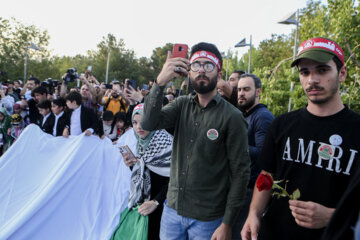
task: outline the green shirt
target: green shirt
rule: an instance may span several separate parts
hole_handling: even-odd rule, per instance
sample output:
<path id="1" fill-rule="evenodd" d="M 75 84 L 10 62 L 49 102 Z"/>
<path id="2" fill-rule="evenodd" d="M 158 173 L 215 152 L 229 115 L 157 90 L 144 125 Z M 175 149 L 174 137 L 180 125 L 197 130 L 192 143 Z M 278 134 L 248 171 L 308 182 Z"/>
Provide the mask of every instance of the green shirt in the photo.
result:
<path id="1" fill-rule="evenodd" d="M 142 129 L 151 130 L 169 128 L 174 128 L 174 138 L 169 186 L 167 196 L 167 202 L 170 207 L 176 210 L 179 215 L 203 221 L 211 221 L 223 216 L 223 222 L 232 225 L 235 220 L 245 198 L 250 172 L 250 160 L 248 151 L 247 124 L 241 112 L 217 94 L 204 109 L 198 103 L 197 96 L 182 96 L 162 108 L 163 94 L 164 88 L 155 83 L 145 101 L 144 112 L 141 123 Z"/>

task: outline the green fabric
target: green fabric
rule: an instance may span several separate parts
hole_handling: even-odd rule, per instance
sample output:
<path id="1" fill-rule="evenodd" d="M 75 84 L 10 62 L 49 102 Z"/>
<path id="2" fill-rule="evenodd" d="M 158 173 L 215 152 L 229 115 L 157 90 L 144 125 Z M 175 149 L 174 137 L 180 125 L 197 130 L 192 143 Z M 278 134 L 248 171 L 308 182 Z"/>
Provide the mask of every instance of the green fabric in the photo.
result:
<path id="1" fill-rule="evenodd" d="M 169 186 L 167 196 L 167 202 L 170 207 L 176 210 L 179 215 L 196 219 L 202 221 L 210 221 L 222 217 L 224 223 L 232 225 L 245 199 L 250 172 L 250 159 L 248 149 L 247 124 L 241 112 L 218 94 L 203 108 L 199 104 L 196 96 L 181 96 L 162 108 L 162 102 L 164 88 L 154 84 L 150 92 L 145 99 L 144 113 L 142 119 L 141 126 L 147 130 L 174 128 L 174 137 Z"/>
<path id="2" fill-rule="evenodd" d="M 143 216 L 138 213 L 138 207 L 137 207 L 130 210 L 127 208 L 122 212 L 120 218 L 120 222 L 116 228 L 110 240 L 147 240 L 148 238 L 148 216 Z"/>

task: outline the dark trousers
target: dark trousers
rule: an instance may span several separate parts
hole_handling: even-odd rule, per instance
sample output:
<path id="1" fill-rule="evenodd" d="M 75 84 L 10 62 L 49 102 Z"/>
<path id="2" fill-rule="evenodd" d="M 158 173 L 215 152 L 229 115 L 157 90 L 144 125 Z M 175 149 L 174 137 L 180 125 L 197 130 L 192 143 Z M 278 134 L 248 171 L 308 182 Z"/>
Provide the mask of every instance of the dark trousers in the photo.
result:
<path id="1" fill-rule="evenodd" d="M 232 233 L 232 240 L 241 240 L 241 231 L 246 220 L 249 212 L 249 209 L 253 193 L 253 189 L 248 188 L 247 191 L 245 202 L 234 225 L 233 224 Z"/>
<path id="2" fill-rule="evenodd" d="M 149 215 L 149 219 L 148 236 L 148 240 L 157 240 L 159 239 L 160 225 L 161 217 L 163 209 L 163 207 L 160 203 L 159 205 L 155 211 Z"/>

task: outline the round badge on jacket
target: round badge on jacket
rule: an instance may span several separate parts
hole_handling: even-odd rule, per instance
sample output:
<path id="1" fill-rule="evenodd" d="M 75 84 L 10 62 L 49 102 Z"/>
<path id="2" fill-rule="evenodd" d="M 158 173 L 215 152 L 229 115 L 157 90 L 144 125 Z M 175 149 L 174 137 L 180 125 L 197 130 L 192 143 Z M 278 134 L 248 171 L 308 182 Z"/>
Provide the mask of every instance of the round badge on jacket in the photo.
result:
<path id="1" fill-rule="evenodd" d="M 207 137 L 211 140 L 216 140 L 219 136 L 219 134 L 217 130 L 215 129 L 209 129 L 207 132 Z"/>
<path id="2" fill-rule="evenodd" d="M 326 160 L 330 160 L 334 155 L 334 150 L 333 146 L 326 144 L 322 144 L 318 149 L 318 154 L 322 159 Z"/>

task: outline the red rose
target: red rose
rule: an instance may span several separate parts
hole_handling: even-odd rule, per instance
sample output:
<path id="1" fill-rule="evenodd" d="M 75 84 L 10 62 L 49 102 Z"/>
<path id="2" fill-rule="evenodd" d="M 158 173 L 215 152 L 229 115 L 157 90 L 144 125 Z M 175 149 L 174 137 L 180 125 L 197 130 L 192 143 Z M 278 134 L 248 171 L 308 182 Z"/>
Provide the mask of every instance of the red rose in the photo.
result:
<path id="1" fill-rule="evenodd" d="M 272 189 L 273 184 L 273 180 L 271 176 L 263 174 L 260 174 L 257 179 L 256 184 L 257 189 L 260 191 Z"/>

